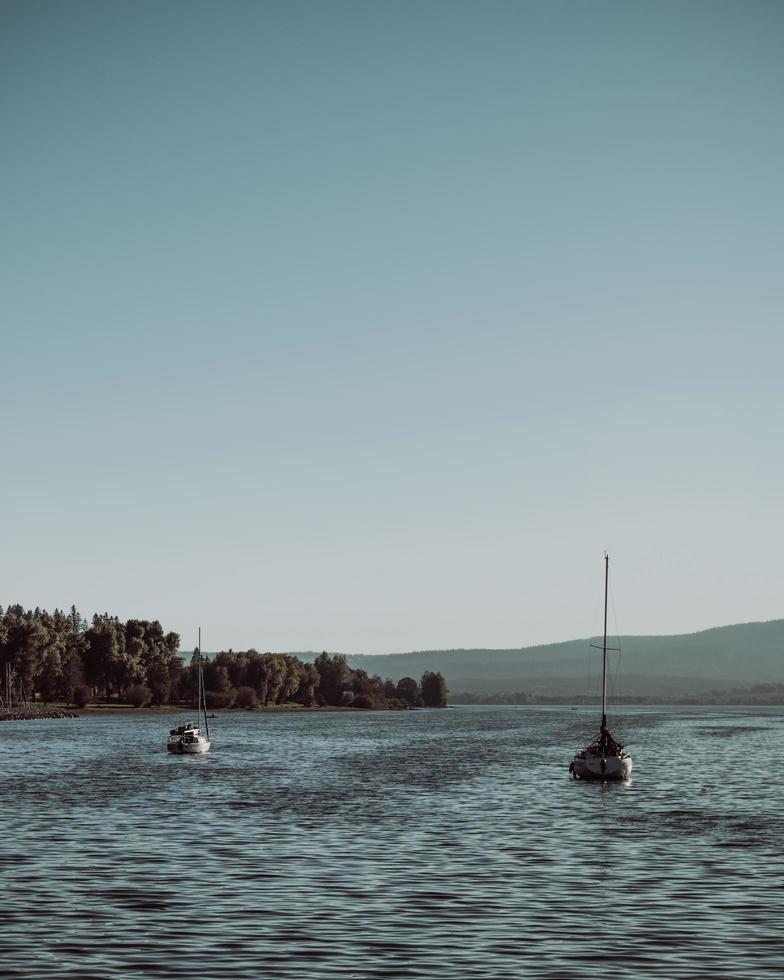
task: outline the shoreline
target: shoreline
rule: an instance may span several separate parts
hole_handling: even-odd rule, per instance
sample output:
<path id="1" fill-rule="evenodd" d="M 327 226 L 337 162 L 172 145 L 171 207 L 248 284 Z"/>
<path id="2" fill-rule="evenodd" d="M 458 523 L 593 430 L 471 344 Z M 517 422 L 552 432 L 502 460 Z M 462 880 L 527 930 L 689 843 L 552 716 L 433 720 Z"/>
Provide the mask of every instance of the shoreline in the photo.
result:
<path id="1" fill-rule="evenodd" d="M 0 721 L 27 720 L 68 720 L 83 717 L 139 717 L 194 716 L 197 708 L 178 704 L 139 707 L 119 704 L 93 704 L 81 709 L 58 702 L 26 709 L 0 709 Z M 347 706 L 305 706 L 294 703 L 260 706 L 254 709 L 238 708 L 221 708 L 210 712 L 209 719 L 239 714 L 337 713 L 365 713 L 419 711 L 423 708 L 359 708 Z M 668 707 L 675 708 L 694 708 L 707 707 L 720 708 L 745 707 L 768 708 L 783 707 L 782 701 L 683 701 L 663 700 L 643 700 L 614 705 L 615 709 Z M 554 700 L 548 701 L 508 704 L 472 702 L 454 703 L 443 706 L 448 709 L 467 707 L 478 708 L 524 708 L 561 707 L 576 710 L 596 707 L 579 700 L 571 701 Z"/>
<path id="2" fill-rule="evenodd" d="M 89 716 L 149 716 L 154 717 L 173 714 L 188 715 L 195 715 L 197 708 L 190 706 L 176 705 L 148 706 L 137 708 L 130 705 L 93 704 L 81 709 L 61 709 L 75 711 L 78 715 Z M 254 709 L 236 708 L 224 708 L 211 710 L 208 718 L 231 714 L 296 713 L 333 713 L 337 712 L 370 713 L 381 711 L 398 711 L 402 709 L 376 708 L 360 708 L 340 706 L 306 706 L 289 703 L 288 704 L 260 706 Z M 60 706 L 56 706 L 56 710 L 60 710 Z"/>
<path id="3" fill-rule="evenodd" d="M 0 721 L 69 720 L 85 717 L 138 717 L 195 716 L 196 708 L 181 705 L 147 706 L 138 708 L 128 705 L 91 705 L 82 709 L 61 705 L 51 704 L 45 707 L 25 710 L 15 710 L 0 709 Z M 237 714 L 340 713 L 366 713 L 413 711 L 424 710 L 419 708 L 396 709 L 392 708 L 359 708 L 343 706 L 314 706 L 310 707 L 294 704 L 260 706 L 254 709 L 224 708 L 207 716 L 210 720 Z M 689 702 L 657 701 L 643 701 L 616 706 L 622 710 L 628 708 L 770 708 L 783 707 L 782 702 L 727 702 L 695 701 Z M 576 710 L 595 707 L 581 702 L 551 701 L 520 704 L 486 704 L 476 703 L 448 704 L 444 708 L 527 708 L 534 709 L 548 707 Z"/>

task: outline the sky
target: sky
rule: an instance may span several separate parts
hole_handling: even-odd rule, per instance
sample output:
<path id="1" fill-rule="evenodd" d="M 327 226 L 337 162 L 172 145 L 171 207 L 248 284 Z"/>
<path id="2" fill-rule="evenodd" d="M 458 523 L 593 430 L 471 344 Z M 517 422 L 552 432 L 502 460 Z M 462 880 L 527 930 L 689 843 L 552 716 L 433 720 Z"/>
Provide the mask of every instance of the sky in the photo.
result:
<path id="1" fill-rule="evenodd" d="M 784 5 L 776 2 L 285 2 L 2 2 L 0 6 L 0 422 L 0 602 L 158 619 L 191 646 L 201 625 L 206 648 L 377 653 L 453 647 L 515 647 L 593 635 L 601 630 L 604 551 L 610 552 L 615 621 L 621 633 L 673 633 L 784 616 L 782 399 L 784 283 Z"/>

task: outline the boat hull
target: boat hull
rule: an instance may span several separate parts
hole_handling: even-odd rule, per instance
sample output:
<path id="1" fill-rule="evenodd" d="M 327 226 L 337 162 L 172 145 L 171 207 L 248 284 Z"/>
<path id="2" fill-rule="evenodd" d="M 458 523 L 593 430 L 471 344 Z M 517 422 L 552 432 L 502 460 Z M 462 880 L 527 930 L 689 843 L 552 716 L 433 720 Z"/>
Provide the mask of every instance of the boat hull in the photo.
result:
<path id="1" fill-rule="evenodd" d="M 630 756 L 603 756 L 586 753 L 580 754 L 574 758 L 570 766 L 570 771 L 575 779 L 606 781 L 624 780 L 630 778 L 632 767 L 632 761 Z"/>
<path id="2" fill-rule="evenodd" d="M 206 754 L 210 749 L 212 741 L 205 739 L 197 741 L 185 742 L 178 740 L 170 739 L 167 744 L 168 751 L 177 754 Z"/>

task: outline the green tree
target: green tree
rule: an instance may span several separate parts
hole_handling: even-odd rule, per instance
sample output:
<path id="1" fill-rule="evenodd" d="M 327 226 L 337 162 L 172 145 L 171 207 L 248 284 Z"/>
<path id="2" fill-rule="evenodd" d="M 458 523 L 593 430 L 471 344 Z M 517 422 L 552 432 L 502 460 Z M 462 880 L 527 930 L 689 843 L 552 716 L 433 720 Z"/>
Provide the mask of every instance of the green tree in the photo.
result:
<path id="1" fill-rule="evenodd" d="M 319 679 L 319 674 L 314 664 L 310 663 L 301 663 L 302 669 L 300 675 L 300 685 L 294 696 L 294 700 L 299 703 L 309 707 L 315 704 L 315 694 Z"/>
<path id="2" fill-rule="evenodd" d="M 65 653 L 68 622 L 59 610 L 55 610 L 53 617 L 44 611 L 38 620 L 43 630 L 41 651 L 34 678 L 34 689 L 41 694 L 44 702 L 52 701 L 61 685 L 61 678 Z"/>
<path id="3" fill-rule="evenodd" d="M 303 674 L 303 664 L 298 658 L 288 655 L 284 655 L 282 659 L 283 661 L 283 680 L 278 695 L 278 703 L 287 703 L 291 701 L 300 687 Z"/>
<path id="4" fill-rule="evenodd" d="M 150 688 L 143 684 L 133 684 L 128 689 L 126 693 L 126 699 L 133 707 L 138 708 L 145 706 L 150 702 L 151 694 Z"/>
<path id="5" fill-rule="evenodd" d="M 419 707 L 422 703 L 417 682 L 413 678 L 407 677 L 399 679 L 396 689 L 397 698 L 412 707 Z"/>
<path id="6" fill-rule="evenodd" d="M 236 690 L 234 702 L 235 707 L 251 710 L 255 709 L 258 705 L 258 699 L 255 691 L 251 686 L 241 685 Z"/>
<path id="7" fill-rule="evenodd" d="M 91 692 L 89 686 L 82 684 L 76 685 L 71 693 L 71 701 L 76 707 L 82 709 L 86 707 L 90 700 Z"/>
<path id="8" fill-rule="evenodd" d="M 268 657 L 268 684 L 267 693 L 268 703 L 273 704 L 280 704 L 281 694 L 283 690 L 286 673 L 286 666 L 284 658 L 280 655 L 271 653 Z"/>
<path id="9" fill-rule="evenodd" d="M 86 648 L 83 663 L 85 680 L 92 687 L 94 697 L 101 688 L 107 695 L 111 690 L 115 664 L 118 658 L 118 631 L 115 626 L 116 618 L 104 613 L 93 617 L 92 625 L 85 633 Z"/>
<path id="10" fill-rule="evenodd" d="M 65 648 L 62 659 L 60 679 L 60 685 L 56 696 L 63 700 L 72 699 L 74 690 L 78 687 L 84 686 L 83 658 L 86 647 L 85 636 L 83 632 L 77 633 L 71 632 L 66 636 Z"/>
<path id="11" fill-rule="evenodd" d="M 232 688 L 231 679 L 228 670 L 225 664 L 217 664 L 213 663 L 209 672 L 209 682 L 207 686 L 212 691 L 220 693 L 226 693 Z"/>
<path id="12" fill-rule="evenodd" d="M 266 658 L 253 649 L 247 652 L 247 659 L 244 682 L 248 686 L 252 687 L 261 703 L 266 704 L 267 700 L 268 674 Z"/>
<path id="13" fill-rule="evenodd" d="M 69 613 L 69 617 L 71 622 L 71 628 L 70 632 L 76 634 L 83 632 L 87 628 L 87 624 L 74 605 L 72 605 Z"/>
<path id="14" fill-rule="evenodd" d="M 421 695 L 423 703 L 427 707 L 445 707 L 447 704 L 447 695 L 448 693 L 445 680 L 442 674 L 438 672 L 425 671 L 421 680 Z"/>
<path id="15" fill-rule="evenodd" d="M 315 659 L 314 663 L 319 675 L 319 681 L 317 693 L 325 705 L 340 705 L 343 700 L 343 693 L 350 687 L 351 673 L 344 655 L 330 656 L 327 652 L 323 652 Z"/>
<path id="16" fill-rule="evenodd" d="M 35 680 L 39 677 L 49 639 L 48 631 L 42 623 L 39 609 L 36 613 L 24 612 L 20 615 L 15 611 L 8 622 L 2 660 L 10 664 L 27 697 L 32 697 L 35 685 Z"/>

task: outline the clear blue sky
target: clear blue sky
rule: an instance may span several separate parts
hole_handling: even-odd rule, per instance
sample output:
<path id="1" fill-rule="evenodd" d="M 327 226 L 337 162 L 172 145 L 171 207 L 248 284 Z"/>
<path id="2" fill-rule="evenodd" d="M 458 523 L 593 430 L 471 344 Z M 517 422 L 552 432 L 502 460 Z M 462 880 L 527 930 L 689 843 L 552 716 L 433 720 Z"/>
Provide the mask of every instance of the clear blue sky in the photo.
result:
<path id="1" fill-rule="evenodd" d="M 2 433 L 0 601 L 158 618 L 190 647 L 200 623 L 207 647 L 378 652 L 453 646 L 517 646 L 587 635 L 601 629 L 602 551 L 611 553 L 619 628 L 624 632 L 681 632 L 724 623 L 784 617 L 782 396 L 784 284 L 784 3 L 347 2 L 1 2 L 0 7 Z"/>

